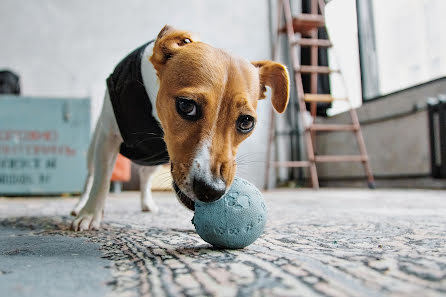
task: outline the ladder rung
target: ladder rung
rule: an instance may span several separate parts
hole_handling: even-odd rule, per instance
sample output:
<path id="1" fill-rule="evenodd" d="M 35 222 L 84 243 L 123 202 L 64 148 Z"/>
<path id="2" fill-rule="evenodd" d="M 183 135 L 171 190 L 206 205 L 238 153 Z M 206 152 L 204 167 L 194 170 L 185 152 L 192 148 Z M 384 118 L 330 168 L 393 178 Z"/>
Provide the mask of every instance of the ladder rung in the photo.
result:
<path id="1" fill-rule="evenodd" d="M 324 16 L 317 14 L 300 14 L 292 18 L 292 22 L 294 33 L 307 33 L 312 30 L 320 27 L 324 27 L 325 25 L 325 20 Z M 286 32 L 286 26 L 285 26 L 281 28 L 278 30 L 283 33 Z"/>
<path id="2" fill-rule="evenodd" d="M 326 102 L 328 103 L 339 100 L 347 101 L 349 99 L 345 98 L 335 98 L 333 97 L 329 94 L 305 94 L 304 97 L 304 101 L 309 102 Z"/>
<path id="3" fill-rule="evenodd" d="M 307 32 L 317 28 L 325 26 L 325 20 L 324 16 L 315 14 L 300 14 L 293 18 L 293 26 L 295 33 L 307 33 Z"/>
<path id="4" fill-rule="evenodd" d="M 330 124 L 312 124 L 309 128 L 310 130 L 315 131 L 354 131 L 359 129 L 354 125 L 331 124 Z"/>
<path id="5" fill-rule="evenodd" d="M 276 167 L 308 167 L 312 164 L 308 161 L 277 161 L 275 162 L 271 162 L 272 165 Z"/>
<path id="6" fill-rule="evenodd" d="M 315 39 L 305 38 L 301 38 L 293 43 L 293 45 L 298 45 L 304 47 L 313 46 L 324 47 L 329 48 L 327 47 L 332 47 L 332 43 L 328 40 L 322 39 Z"/>
<path id="7" fill-rule="evenodd" d="M 329 67 L 325 66 L 317 66 L 305 65 L 301 65 L 300 68 L 296 69 L 297 72 L 306 73 L 313 73 L 328 74 L 336 72 L 341 72 L 338 70 L 330 69 Z"/>
<path id="8" fill-rule="evenodd" d="M 315 156 L 315 161 L 318 162 L 363 162 L 368 160 L 368 158 L 364 156 L 360 155 L 318 155 L 320 156 Z"/>

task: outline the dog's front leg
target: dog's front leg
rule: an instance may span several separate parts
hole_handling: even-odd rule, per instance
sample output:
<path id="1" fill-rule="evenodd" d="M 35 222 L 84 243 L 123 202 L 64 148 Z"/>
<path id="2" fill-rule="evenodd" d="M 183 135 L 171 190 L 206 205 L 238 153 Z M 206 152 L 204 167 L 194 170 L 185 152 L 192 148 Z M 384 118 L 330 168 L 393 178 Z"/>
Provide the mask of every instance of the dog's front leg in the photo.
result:
<path id="1" fill-rule="evenodd" d="M 93 134 L 93 137 L 88 149 L 87 158 L 87 168 L 88 172 L 87 176 L 82 193 L 81 197 L 75 207 L 71 212 L 71 216 L 77 216 L 85 205 L 88 200 L 89 196 L 94 180 L 94 152 L 95 152 L 100 125 L 97 125 Z"/>
<path id="2" fill-rule="evenodd" d="M 89 171 L 84 185 L 84 189 L 80 198 L 78 202 L 74 208 L 71 212 L 72 217 L 73 216 L 77 216 L 85 205 L 87 203 L 94 179 L 92 171 L 91 172 Z"/>
<path id="3" fill-rule="evenodd" d="M 72 224 L 72 229 L 75 231 L 92 230 L 98 230 L 103 216 L 103 211 L 106 197 L 108 193 L 110 180 L 121 142 L 119 138 L 108 131 L 103 123 L 98 123 L 102 127 L 97 127 L 98 131 L 97 140 L 95 145 L 94 154 L 93 186 L 90 192 L 88 200 Z"/>
<path id="4" fill-rule="evenodd" d="M 140 178 L 141 201 L 141 205 L 142 211 L 150 211 L 156 213 L 159 209 L 155 203 L 152 196 L 151 185 L 154 173 L 159 170 L 161 166 L 138 166 L 138 170 Z"/>

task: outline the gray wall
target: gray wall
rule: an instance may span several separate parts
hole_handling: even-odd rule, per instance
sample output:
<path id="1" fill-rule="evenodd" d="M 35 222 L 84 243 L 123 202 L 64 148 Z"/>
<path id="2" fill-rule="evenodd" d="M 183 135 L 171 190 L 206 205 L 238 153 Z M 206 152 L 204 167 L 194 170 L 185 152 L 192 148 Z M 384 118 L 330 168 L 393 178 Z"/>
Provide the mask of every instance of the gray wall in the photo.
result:
<path id="1" fill-rule="evenodd" d="M 358 114 L 371 163 L 372 170 L 376 177 L 382 180 L 381 184 L 392 187 L 392 182 L 386 182 L 385 179 L 423 178 L 423 184 L 413 182 L 412 185 L 418 187 L 446 187 L 446 180 L 428 180 L 431 173 L 428 119 L 426 108 L 426 100 L 430 97 L 436 97 L 441 94 L 446 94 L 446 77 L 435 81 L 385 96 L 377 100 L 366 103 L 358 110 Z M 353 133 L 341 132 L 339 133 L 320 133 L 317 138 L 317 150 L 320 155 L 359 153 Z M 322 163 L 317 166 L 319 175 L 323 179 L 355 178 L 365 176 L 361 163 Z M 337 116 L 323 120 L 324 123 L 349 123 L 350 118 L 347 112 Z M 411 186 L 410 181 L 405 184 L 393 182 L 393 185 L 404 186 Z M 333 183 L 329 185 L 337 185 Z"/>
<path id="2" fill-rule="evenodd" d="M 192 0 L 188 1 L 174 0 L 157 1 L 137 0 L 122 1 L 116 0 L 83 0 L 73 1 L 41 0 L 29 1 L 1 0 L 0 5 L 0 68 L 9 68 L 19 73 L 21 77 L 23 94 L 31 96 L 49 96 L 84 97 L 88 96 L 92 98 L 92 118 L 93 124 L 99 114 L 105 88 L 104 81 L 117 62 L 130 51 L 141 44 L 155 37 L 164 24 L 168 24 L 199 33 L 202 40 L 216 47 L 222 48 L 250 60 L 270 59 L 268 1 L 250 0 L 237 1 L 205 0 Z M 243 144 L 239 154 L 243 160 L 238 173 L 254 182 L 257 186 L 262 186 L 264 169 L 263 165 L 270 106 L 269 100 L 264 100 L 259 105 L 259 124 L 254 135 Z"/>

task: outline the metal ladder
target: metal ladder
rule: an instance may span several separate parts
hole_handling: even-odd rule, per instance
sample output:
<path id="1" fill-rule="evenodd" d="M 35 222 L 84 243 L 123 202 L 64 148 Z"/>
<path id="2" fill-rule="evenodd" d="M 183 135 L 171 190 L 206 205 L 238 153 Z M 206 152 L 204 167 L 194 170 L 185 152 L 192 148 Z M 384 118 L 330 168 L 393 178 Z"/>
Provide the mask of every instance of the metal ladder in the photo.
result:
<path id="1" fill-rule="evenodd" d="M 318 48 L 328 48 L 333 46 L 329 40 L 318 39 L 318 28 L 325 26 L 324 10 L 325 4 L 323 0 L 311 0 L 311 13 L 302 14 L 292 17 L 289 0 L 277 0 L 278 8 L 277 31 L 273 54 L 276 61 L 279 45 L 279 33 L 287 33 L 288 49 L 293 69 L 300 117 L 303 120 L 307 111 L 306 103 L 310 104 L 311 117 L 316 118 L 317 102 L 331 103 L 336 100 L 342 100 L 349 102 L 348 98 L 335 98 L 328 94 L 318 94 L 317 89 L 318 74 L 330 74 L 336 72 L 341 75 L 340 70 L 333 70 L 328 67 L 318 65 Z M 361 162 L 364 167 L 369 188 L 375 188 L 374 178 L 370 166 L 366 148 L 356 110 L 350 106 L 351 124 L 340 125 L 336 124 L 322 124 L 312 123 L 304 128 L 304 139 L 307 157 L 307 161 L 271 161 L 271 147 L 276 138 L 275 131 L 275 116 L 273 110 L 271 114 L 270 129 L 267 151 L 267 158 L 265 176 L 265 190 L 269 183 L 269 172 L 271 167 L 309 167 L 313 189 L 319 189 L 319 184 L 316 163 L 325 162 Z M 355 134 L 360 154 L 356 155 L 316 155 L 314 151 L 316 135 L 319 131 L 331 132 L 344 131 L 350 131 Z M 311 65 L 301 65 L 297 52 L 297 47 L 311 47 Z M 302 81 L 302 74 L 310 75 L 310 93 L 305 93 Z M 296 39 L 296 33 L 301 33 L 301 38 Z M 285 24 L 281 25 L 284 16 Z"/>

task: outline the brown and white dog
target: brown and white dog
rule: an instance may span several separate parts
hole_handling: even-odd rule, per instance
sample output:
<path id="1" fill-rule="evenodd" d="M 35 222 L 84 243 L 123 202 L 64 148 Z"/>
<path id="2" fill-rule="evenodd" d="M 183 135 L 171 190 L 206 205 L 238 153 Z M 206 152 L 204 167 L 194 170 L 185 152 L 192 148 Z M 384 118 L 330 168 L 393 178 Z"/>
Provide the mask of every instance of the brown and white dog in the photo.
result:
<path id="1" fill-rule="evenodd" d="M 155 109 L 152 115 L 159 121 L 164 134 L 163 138 L 170 159 L 174 188 L 180 201 L 187 207 L 192 209 L 196 200 L 208 202 L 213 201 L 221 197 L 232 183 L 236 170 L 235 157 L 239 146 L 252 132 L 257 121 L 256 108 L 259 99 L 265 98 L 266 85 L 272 89 L 272 105 L 277 112 L 282 113 L 286 108 L 289 98 L 289 78 L 286 68 L 281 64 L 270 61 L 249 62 L 199 41 L 192 33 L 164 26 L 153 45 L 147 47 L 141 60 L 141 72 L 145 89 Z M 72 224 L 72 229 L 76 231 L 99 229 L 103 215 L 104 203 L 108 192 L 110 178 L 116 158 L 123 140 L 112 105 L 108 88 L 105 97 L 102 111 L 95 130 L 88 154 L 88 175 L 83 194 L 72 214 L 76 216 Z M 150 177 L 158 166 L 140 166 L 139 170 L 141 182 L 141 204 L 144 211 L 157 211 L 157 207 L 152 199 L 150 185 Z"/>

